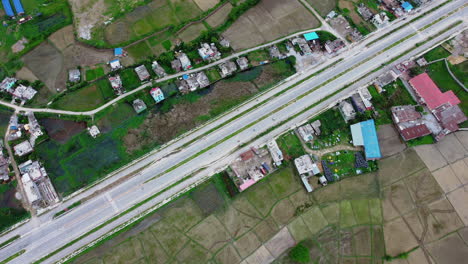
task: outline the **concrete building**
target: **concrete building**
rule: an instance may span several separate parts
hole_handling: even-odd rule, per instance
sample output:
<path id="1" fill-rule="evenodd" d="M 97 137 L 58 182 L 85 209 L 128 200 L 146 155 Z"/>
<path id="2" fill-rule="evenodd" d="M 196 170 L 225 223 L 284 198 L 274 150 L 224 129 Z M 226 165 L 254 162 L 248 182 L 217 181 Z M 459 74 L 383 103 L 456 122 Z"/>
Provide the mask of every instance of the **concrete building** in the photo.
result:
<path id="1" fill-rule="evenodd" d="M 345 100 L 343 101 L 342 101 L 338 104 L 338 108 L 345 121 L 346 122 L 347 122 L 354 119 L 356 116 L 356 112 L 351 104 Z"/>
<path id="2" fill-rule="evenodd" d="M 351 98 L 351 102 L 356 111 L 362 113 L 366 111 L 367 109 L 359 93 L 355 93 L 349 98 Z"/>
<path id="3" fill-rule="evenodd" d="M 371 19 L 374 15 L 370 9 L 365 5 L 362 3 L 358 6 L 357 10 L 360 15 L 367 21 Z"/>
<path id="4" fill-rule="evenodd" d="M 282 59 L 286 57 L 285 55 L 281 54 L 281 53 L 276 45 L 273 45 L 268 48 L 269 52 L 271 58 L 276 59 Z"/>
<path id="5" fill-rule="evenodd" d="M 231 61 L 227 61 L 227 62 L 220 64 L 219 67 L 221 72 L 220 73 L 223 78 L 228 77 L 226 76 L 232 75 L 235 71 L 236 73 L 237 67 L 235 63 Z"/>
<path id="6" fill-rule="evenodd" d="M 200 88 L 204 88 L 210 85 L 210 82 L 208 78 L 204 72 L 202 71 L 195 73 L 195 76 Z"/>
<path id="7" fill-rule="evenodd" d="M 92 126 L 88 128 L 87 128 L 90 135 L 94 138 L 96 138 L 100 133 L 100 131 L 96 125 L 94 125 Z"/>
<path id="8" fill-rule="evenodd" d="M 273 161 L 276 166 L 280 166 L 282 164 L 283 158 L 283 154 L 279 147 L 278 146 L 275 140 L 271 140 L 271 141 L 267 143 L 267 147 L 273 159 Z"/>
<path id="9" fill-rule="evenodd" d="M 401 4 L 401 8 L 407 13 L 411 12 L 414 8 L 413 8 L 412 4 L 406 1 Z"/>
<path id="10" fill-rule="evenodd" d="M 162 66 L 159 65 L 157 61 L 153 61 L 152 64 L 152 68 L 153 70 L 159 78 L 165 77 L 167 74 Z"/>
<path id="11" fill-rule="evenodd" d="M 0 90 L 3 91 L 7 92 L 11 92 L 13 87 L 15 84 L 17 80 L 17 79 L 9 77 L 6 77 L 0 84 Z"/>
<path id="12" fill-rule="evenodd" d="M 132 103 L 132 105 L 137 114 L 141 113 L 142 112 L 147 109 L 147 107 L 143 100 L 139 99 L 135 99 Z"/>
<path id="13" fill-rule="evenodd" d="M 368 90 L 367 87 L 363 87 L 358 90 L 358 92 L 360 97 L 366 108 L 366 110 L 371 110 L 373 106 L 371 102 L 372 96 Z"/>
<path id="14" fill-rule="evenodd" d="M 111 85 L 111 86 L 117 95 L 120 95 L 124 93 L 125 91 L 122 86 L 122 82 L 120 76 L 118 75 L 114 76 L 111 76 L 107 79 L 110 81 Z"/>
<path id="15" fill-rule="evenodd" d="M 293 45 L 298 45 L 301 50 L 302 51 L 304 55 L 311 55 L 312 53 L 312 51 L 306 39 L 300 37 L 296 37 L 291 41 Z"/>
<path id="16" fill-rule="evenodd" d="M 207 43 L 202 43 L 200 49 L 198 49 L 198 52 L 200 56 L 205 61 L 213 61 L 218 60 L 221 58 L 221 54 L 214 43 L 209 44 Z"/>
<path id="17" fill-rule="evenodd" d="M 164 95 L 162 91 L 159 87 L 155 87 L 150 90 L 150 94 L 155 101 L 157 104 L 165 99 Z"/>
<path id="18" fill-rule="evenodd" d="M 229 48 L 230 46 L 230 44 L 229 40 L 228 40 L 224 38 L 220 40 L 220 44 L 222 47 Z"/>
<path id="19" fill-rule="evenodd" d="M 321 132 L 321 128 L 320 130 L 321 125 L 321 121 L 319 120 L 315 120 L 315 121 L 311 123 L 312 128 L 314 129 L 315 135 L 320 136 Z"/>
<path id="20" fill-rule="evenodd" d="M 28 174 L 24 174 L 21 178 L 26 196 L 26 197 L 31 205 L 36 206 L 39 204 L 42 199 L 38 188 L 36 184 L 33 182 Z"/>
<path id="21" fill-rule="evenodd" d="M 297 129 L 299 134 L 304 142 L 309 142 L 313 140 L 314 138 L 313 133 L 314 135 L 314 130 L 310 124 L 305 124 Z"/>
<path id="22" fill-rule="evenodd" d="M 69 70 L 69 81 L 72 82 L 79 82 L 81 78 L 81 73 L 79 69 L 73 69 Z"/>
<path id="23" fill-rule="evenodd" d="M 345 43 L 340 39 L 337 39 L 333 41 L 328 40 L 325 44 L 324 46 L 326 50 L 329 54 L 335 53 L 336 52 L 344 47 L 345 47 Z"/>
<path id="24" fill-rule="evenodd" d="M 177 72 L 178 72 L 182 71 L 182 67 L 181 63 L 178 59 L 174 59 L 176 60 L 171 61 L 171 68 L 175 70 Z"/>
<path id="25" fill-rule="evenodd" d="M 20 156 L 20 157 L 28 154 L 32 152 L 33 151 L 33 147 L 32 146 L 28 140 L 26 140 L 13 147 L 14 149 L 15 155 Z"/>
<path id="26" fill-rule="evenodd" d="M 13 96 L 21 100 L 31 100 L 37 93 L 37 91 L 30 86 L 19 85 L 12 93 Z"/>
<path id="27" fill-rule="evenodd" d="M 365 121 L 351 125 L 351 131 L 353 143 L 354 146 L 364 146 L 364 149 L 366 160 L 376 160 L 382 158 L 378 139 L 374 121 L 373 118 L 369 120 Z"/>
<path id="28" fill-rule="evenodd" d="M 317 165 L 313 163 L 312 158 L 308 155 L 304 155 L 295 159 L 294 162 L 296 168 L 299 174 L 300 175 L 304 175 L 309 176 L 316 175 L 320 173 L 320 171 Z"/>
<path id="29" fill-rule="evenodd" d="M 135 68 L 135 72 L 136 72 L 140 80 L 140 81 L 144 81 L 149 79 L 150 77 L 150 75 L 148 71 L 144 65 L 141 65 Z"/>
<path id="30" fill-rule="evenodd" d="M 397 73 L 397 72 L 393 70 L 389 70 L 389 71 L 379 76 L 374 83 L 374 85 L 378 86 L 381 89 L 383 89 L 383 87 L 393 82 L 401 75 Z"/>
<path id="31" fill-rule="evenodd" d="M 34 161 L 28 160 L 18 166 L 21 174 L 22 174 L 22 181 L 24 178 L 23 184 L 26 180 L 26 186 L 27 184 L 31 193 L 26 195 L 29 197 L 35 198 L 35 202 L 32 202 L 33 206 L 41 204 L 44 206 L 52 205 L 58 202 L 59 200 L 58 196 L 49 178 L 45 169 L 38 161 Z"/>
<path id="32" fill-rule="evenodd" d="M 427 126 L 422 118 L 421 113 L 417 112 L 415 106 L 409 105 L 404 106 L 395 106 L 391 108 L 392 115 L 392 119 L 394 123 L 402 138 L 406 141 L 425 136 L 431 134 L 431 132 Z"/>
<path id="33" fill-rule="evenodd" d="M 188 70 L 192 68 L 191 62 L 187 55 L 185 53 L 181 52 L 177 52 L 175 56 L 180 62 L 181 67 L 184 71 Z"/>
<path id="34" fill-rule="evenodd" d="M 228 174 L 233 181 L 237 187 L 241 192 L 248 188 L 254 184 L 268 174 L 272 172 L 272 165 L 271 157 L 268 152 L 265 148 L 256 149 L 252 147 L 252 148 L 245 152 L 240 154 L 238 158 L 229 166 L 231 170 L 227 170 Z"/>
<path id="35" fill-rule="evenodd" d="M 377 28 L 381 28 L 386 26 L 388 25 L 390 20 L 385 12 L 380 12 L 372 17 L 371 21 Z"/>
<path id="36" fill-rule="evenodd" d="M 249 67 L 249 63 L 247 58 L 245 57 L 239 57 L 241 58 L 237 58 L 236 61 L 241 71 L 247 69 Z"/>
<path id="37" fill-rule="evenodd" d="M 111 68 L 112 71 L 117 70 L 123 67 L 122 66 L 120 63 L 119 59 L 115 59 L 111 61 L 110 60 L 109 64 Z"/>

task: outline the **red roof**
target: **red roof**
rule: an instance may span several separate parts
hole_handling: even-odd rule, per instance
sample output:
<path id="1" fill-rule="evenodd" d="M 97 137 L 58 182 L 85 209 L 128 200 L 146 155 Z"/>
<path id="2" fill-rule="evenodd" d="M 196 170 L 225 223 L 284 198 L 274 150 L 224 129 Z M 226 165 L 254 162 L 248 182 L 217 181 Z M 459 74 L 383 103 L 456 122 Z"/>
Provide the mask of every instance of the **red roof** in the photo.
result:
<path id="1" fill-rule="evenodd" d="M 421 124 L 419 125 L 418 125 L 401 130 L 401 134 L 405 141 L 406 141 L 424 136 L 431 134 L 430 130 L 429 130 L 425 124 Z"/>
<path id="2" fill-rule="evenodd" d="M 453 106 L 460 103 L 460 101 L 456 95 L 451 91 L 443 93 L 440 90 L 432 80 L 427 73 L 423 73 L 413 78 L 409 81 L 413 88 L 424 101 L 430 110 L 432 110 L 446 103 L 451 103 L 449 104 Z"/>

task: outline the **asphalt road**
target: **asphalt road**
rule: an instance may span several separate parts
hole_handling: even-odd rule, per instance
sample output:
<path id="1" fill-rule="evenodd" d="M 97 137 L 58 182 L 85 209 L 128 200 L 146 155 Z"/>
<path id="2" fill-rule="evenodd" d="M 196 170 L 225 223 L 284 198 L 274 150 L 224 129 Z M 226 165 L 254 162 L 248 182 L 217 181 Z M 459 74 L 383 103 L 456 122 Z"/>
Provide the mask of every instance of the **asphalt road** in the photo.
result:
<path id="1" fill-rule="evenodd" d="M 5 258 L 23 249 L 27 249 L 24 254 L 12 261 L 12 263 L 28 263 L 63 245 L 127 208 L 177 181 L 185 175 L 205 166 L 209 168 L 173 188 L 95 233 L 85 238 L 46 261 L 51 262 L 67 255 L 146 209 L 169 197 L 202 178 L 208 176 L 217 169 L 224 166 L 237 155 L 230 152 L 240 144 L 253 138 L 267 128 L 298 112 L 348 83 L 365 75 L 385 61 L 414 46 L 414 44 L 423 40 L 429 35 L 438 32 L 459 19 L 467 17 L 464 9 L 387 51 L 377 56 L 375 54 L 398 40 L 414 32 L 414 28 L 421 28 L 457 7 L 463 5 L 462 1 L 455 1 L 425 18 L 421 19 L 414 23 L 414 27 L 406 27 L 395 33 L 389 38 L 378 42 L 367 49 L 361 44 L 345 54 L 346 59 L 335 66 L 333 70 L 327 70 L 312 78 L 227 125 L 215 131 L 178 152 L 167 156 L 183 139 L 176 142 L 169 147 L 153 154 L 116 175 L 117 178 L 156 160 L 160 161 L 139 172 L 138 176 L 133 177 L 110 190 L 86 202 L 60 218 L 50 221 L 52 211 L 14 230 L 2 240 L 19 233 L 22 237 L 0 251 L 1 258 Z M 252 127 L 172 171 L 154 180 L 144 183 L 147 180 L 179 163 L 208 146 L 219 141 L 250 123 L 256 123 Z M 290 127 L 325 107 L 334 100 L 347 94 L 351 87 L 294 119 L 254 143 L 260 144 L 280 132 Z M 303 98 L 292 103 L 272 116 L 261 121 L 257 120 L 316 86 L 349 68 L 352 70 Z M 429 43 L 418 48 L 417 52 L 461 29 L 463 24 L 438 36 Z M 278 87 L 277 89 L 284 89 L 294 83 L 315 71 L 315 69 L 297 75 Z M 375 73 L 366 77 L 362 82 L 364 84 L 374 78 Z M 370 58 L 370 60 L 358 66 L 363 61 Z M 194 132 L 201 133 L 205 128 Z"/>

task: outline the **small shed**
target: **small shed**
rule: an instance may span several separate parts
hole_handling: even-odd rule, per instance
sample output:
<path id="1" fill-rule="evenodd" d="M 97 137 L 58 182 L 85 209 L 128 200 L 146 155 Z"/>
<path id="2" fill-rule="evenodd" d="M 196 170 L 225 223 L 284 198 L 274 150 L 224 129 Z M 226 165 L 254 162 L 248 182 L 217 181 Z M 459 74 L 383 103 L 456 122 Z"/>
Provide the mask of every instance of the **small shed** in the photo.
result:
<path id="1" fill-rule="evenodd" d="M 319 37 L 317 33 L 315 32 L 310 32 L 305 34 L 304 35 L 304 39 L 305 37 L 306 41 L 310 41 L 312 40 L 319 39 Z"/>
<path id="2" fill-rule="evenodd" d="M 117 57 L 122 56 L 123 56 L 123 49 L 119 47 L 120 48 L 115 48 L 114 51 L 114 56 L 119 56 Z"/>

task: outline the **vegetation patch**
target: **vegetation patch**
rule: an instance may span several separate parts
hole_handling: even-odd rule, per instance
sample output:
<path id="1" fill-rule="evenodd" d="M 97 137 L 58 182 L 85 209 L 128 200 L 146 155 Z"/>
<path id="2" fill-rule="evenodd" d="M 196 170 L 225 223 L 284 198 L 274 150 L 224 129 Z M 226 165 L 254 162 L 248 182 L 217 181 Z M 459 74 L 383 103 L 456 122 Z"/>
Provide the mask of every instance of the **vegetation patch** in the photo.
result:
<path id="1" fill-rule="evenodd" d="M 30 214 L 22 206 L 20 201 L 15 198 L 15 196 L 17 183 L 18 182 L 14 181 L 9 183 L 4 184 L 0 184 L 0 232 L 17 223 L 21 221 L 30 217 Z"/>

